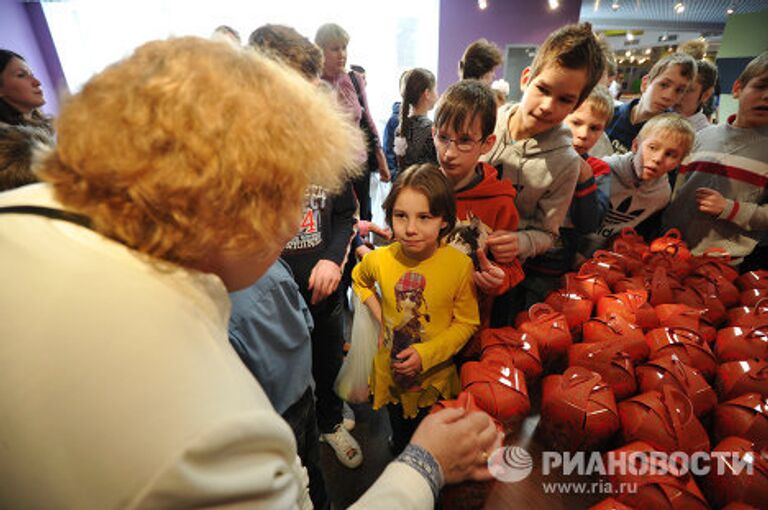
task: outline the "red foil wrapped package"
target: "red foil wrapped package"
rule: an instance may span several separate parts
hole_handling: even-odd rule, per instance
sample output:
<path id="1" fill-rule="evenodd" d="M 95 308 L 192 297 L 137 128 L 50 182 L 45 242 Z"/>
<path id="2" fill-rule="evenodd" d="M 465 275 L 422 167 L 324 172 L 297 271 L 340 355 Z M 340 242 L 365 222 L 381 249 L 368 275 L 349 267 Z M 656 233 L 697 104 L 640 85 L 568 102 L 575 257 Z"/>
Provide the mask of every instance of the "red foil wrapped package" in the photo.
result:
<path id="1" fill-rule="evenodd" d="M 681 232 L 675 228 L 671 228 L 663 236 L 653 240 L 650 244 L 649 251 L 652 253 L 663 253 L 672 255 L 681 259 L 682 260 L 687 260 L 691 258 L 691 254 L 682 238 Z"/>
<path id="2" fill-rule="evenodd" d="M 609 385 L 604 382 L 599 374 L 583 367 L 570 367 L 561 375 L 550 375 L 543 380 L 540 427 L 548 447 L 571 451 L 600 449 L 619 429 L 620 423 L 614 395 Z"/>
<path id="3" fill-rule="evenodd" d="M 561 289 L 550 293 L 545 299 L 545 304 L 549 305 L 555 310 L 561 312 L 565 317 L 572 335 L 580 335 L 582 324 L 591 317 L 592 311 L 594 304 L 592 300 L 585 296 L 579 293 Z"/>
<path id="4" fill-rule="evenodd" d="M 752 360 L 725 362 L 718 366 L 717 373 L 716 388 L 720 401 L 727 401 L 748 393 L 757 393 L 764 397 L 768 397 L 768 362 L 764 360 L 752 359 Z"/>
<path id="5" fill-rule="evenodd" d="M 568 291 L 577 293 L 586 296 L 595 303 L 601 298 L 611 292 L 609 285 L 604 278 L 596 274 L 584 272 L 583 270 L 578 273 L 566 273 L 564 276 L 565 287 Z"/>
<path id="6" fill-rule="evenodd" d="M 737 436 L 753 442 L 762 442 L 768 440 L 768 399 L 757 393 L 748 393 L 722 403 L 715 409 L 713 429 L 713 438 L 718 442 L 729 436 Z"/>
<path id="7" fill-rule="evenodd" d="M 709 474 L 704 478 L 702 485 L 708 497 L 715 507 L 719 508 L 729 503 L 738 502 L 754 506 L 758 508 L 765 508 L 768 503 L 768 455 L 762 446 L 742 438 L 731 436 L 721 441 L 713 450 L 713 455 L 724 455 L 722 462 L 717 462 L 717 458 L 713 458 Z M 722 472 L 718 474 L 718 467 Z"/>
<path id="8" fill-rule="evenodd" d="M 740 300 L 740 292 L 737 286 L 720 274 L 692 274 L 684 280 L 683 285 L 697 288 L 703 292 L 714 295 L 727 308 L 738 305 Z"/>
<path id="9" fill-rule="evenodd" d="M 433 414 L 441 410 L 446 409 L 461 408 L 468 412 L 473 412 L 480 411 L 485 412 L 482 408 L 478 406 L 472 394 L 466 391 L 461 391 L 455 399 L 447 400 L 441 400 L 435 403 L 430 410 L 430 414 Z M 500 422 L 491 416 L 495 427 L 499 432 L 504 433 L 504 427 Z"/>
<path id="10" fill-rule="evenodd" d="M 699 308 L 703 310 L 705 320 L 715 326 L 719 326 L 725 322 L 727 318 L 726 306 L 715 296 L 714 292 L 703 290 L 700 288 L 688 286 L 682 286 L 675 289 L 675 303 L 683 303 L 695 308 Z"/>
<path id="11" fill-rule="evenodd" d="M 527 312 L 523 312 L 528 320 L 522 321 L 518 327 L 520 331 L 526 333 L 534 338 L 537 344 L 542 361 L 546 364 L 550 364 L 565 358 L 568 349 L 573 342 L 567 319 L 562 313 L 554 310 L 550 305 L 539 303 L 532 306 Z"/>
<path id="12" fill-rule="evenodd" d="M 768 270 L 762 269 L 744 273 L 736 279 L 736 284 L 742 291 L 750 289 L 768 289 Z"/>
<path id="13" fill-rule="evenodd" d="M 637 326 L 631 323 L 621 316 L 612 313 L 605 317 L 601 317 L 593 318 L 584 323 L 582 336 L 585 343 L 592 343 L 604 341 L 621 342 L 624 351 L 628 353 L 634 362 L 638 363 L 648 358 L 650 350 L 645 340 L 643 331 Z"/>
<path id="14" fill-rule="evenodd" d="M 768 324 L 768 299 L 762 299 L 753 306 L 739 306 L 728 310 L 728 323 L 730 326 L 753 327 L 763 324 Z"/>
<path id="15" fill-rule="evenodd" d="M 662 387 L 662 391 L 651 391 L 629 398 L 618 405 L 623 438 L 628 442 L 635 441 L 643 441 L 662 451 L 668 452 L 681 451 L 691 454 L 698 451 L 710 451 L 710 442 L 706 431 L 695 415 L 691 401 L 683 392 L 668 385 Z"/>
<path id="16" fill-rule="evenodd" d="M 687 395 L 693 404 L 694 412 L 697 417 L 707 414 L 714 409 L 718 402 L 717 395 L 698 370 L 686 364 L 673 354 L 664 357 L 655 359 L 635 368 L 640 393 L 652 391 L 660 391 L 663 386 L 668 384 L 681 391 Z"/>
<path id="17" fill-rule="evenodd" d="M 768 360 L 768 320 L 761 326 L 744 328 L 742 327 L 727 327 L 718 331 L 715 347 L 715 353 L 719 362 L 740 361 L 756 358 L 764 360 Z"/>
<path id="18" fill-rule="evenodd" d="M 592 274 L 600 276 L 612 289 L 616 282 L 626 277 L 628 263 L 636 267 L 634 259 L 618 253 L 602 250 L 597 250 L 592 257 L 583 263 L 579 271 L 580 274 Z M 636 261 L 641 264 L 641 261 Z"/>
<path id="19" fill-rule="evenodd" d="M 648 443 L 637 441 L 606 453 L 605 465 L 612 463 L 618 467 L 608 478 L 613 487 L 633 487 L 637 490 L 626 491 L 614 497 L 632 508 L 647 510 L 702 510 L 709 509 L 709 505 L 689 472 L 680 464 L 670 464 L 667 460 L 651 454 L 657 450 Z"/>
<path id="20" fill-rule="evenodd" d="M 677 327 L 686 328 L 695 331 L 701 335 L 707 343 L 711 345 L 714 341 L 716 336 L 716 330 L 703 319 L 704 313 L 702 309 L 693 307 L 683 304 L 664 304 L 654 307 L 661 327 Z"/>
<path id="21" fill-rule="evenodd" d="M 752 307 L 756 306 L 758 302 L 767 298 L 768 298 L 768 288 L 755 288 L 753 289 L 748 289 L 744 291 L 740 294 L 740 304 L 744 306 L 748 306 Z"/>
<path id="22" fill-rule="evenodd" d="M 511 365 L 521 370 L 529 381 L 534 380 L 541 376 L 543 370 L 542 363 L 536 341 L 534 337 L 510 327 L 494 328 L 482 330 L 480 334 L 481 358 L 484 362 L 494 360 L 503 365 Z"/>
<path id="23" fill-rule="evenodd" d="M 583 367 L 598 373 L 602 378 L 612 389 L 616 400 L 620 401 L 634 394 L 637 390 L 637 386 L 633 362 L 628 353 L 623 350 L 621 344 L 610 342 L 586 343 L 574 344 L 569 348 L 568 363 L 571 367 L 578 366 Z"/>
<path id="24" fill-rule="evenodd" d="M 703 339 L 701 335 L 694 331 L 686 328 L 666 328 L 657 328 L 648 332 L 645 337 L 650 350 L 650 358 L 654 359 L 674 354 L 688 365 L 697 368 L 708 381 L 714 377 L 717 365 L 715 357 L 708 345 Z"/>
<path id="25" fill-rule="evenodd" d="M 658 327 L 658 321 L 655 310 L 648 302 L 648 293 L 644 290 L 627 290 L 629 291 L 607 295 L 598 302 L 596 311 L 597 316 L 604 317 L 614 313 L 623 317 L 628 321 L 639 326 L 645 330 L 648 329 Z"/>
<path id="26" fill-rule="evenodd" d="M 630 254 L 637 258 L 641 258 L 646 253 L 650 251 L 648 246 L 643 237 L 630 227 L 626 227 L 614 238 L 612 247 L 614 251 L 622 253 Z"/>
<path id="27" fill-rule="evenodd" d="M 462 387 L 473 396 L 478 406 L 493 417 L 507 426 L 513 426 L 523 419 L 530 412 L 530 402 L 524 375 L 522 371 L 514 367 L 505 366 L 495 362 L 468 362 L 463 365 L 461 371 L 461 379 Z"/>
<path id="28" fill-rule="evenodd" d="M 692 273 L 712 276 L 715 275 L 721 276 L 732 282 L 736 280 L 739 276 L 737 269 L 732 264 L 732 259 L 730 253 L 725 249 L 718 247 L 712 247 L 707 249 L 700 256 L 692 256 L 690 260 Z"/>

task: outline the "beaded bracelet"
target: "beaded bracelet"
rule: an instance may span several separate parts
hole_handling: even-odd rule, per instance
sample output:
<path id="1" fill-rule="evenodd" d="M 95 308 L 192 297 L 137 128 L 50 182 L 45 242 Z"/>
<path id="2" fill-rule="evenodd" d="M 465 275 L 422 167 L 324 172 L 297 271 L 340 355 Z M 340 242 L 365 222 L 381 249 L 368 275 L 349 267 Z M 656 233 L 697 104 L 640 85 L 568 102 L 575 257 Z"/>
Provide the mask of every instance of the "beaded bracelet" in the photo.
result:
<path id="1" fill-rule="evenodd" d="M 417 470 L 427 481 L 432 491 L 436 502 L 444 481 L 443 475 L 441 467 L 434 457 L 426 450 L 418 445 L 408 444 L 401 454 L 394 461 L 401 462 Z"/>

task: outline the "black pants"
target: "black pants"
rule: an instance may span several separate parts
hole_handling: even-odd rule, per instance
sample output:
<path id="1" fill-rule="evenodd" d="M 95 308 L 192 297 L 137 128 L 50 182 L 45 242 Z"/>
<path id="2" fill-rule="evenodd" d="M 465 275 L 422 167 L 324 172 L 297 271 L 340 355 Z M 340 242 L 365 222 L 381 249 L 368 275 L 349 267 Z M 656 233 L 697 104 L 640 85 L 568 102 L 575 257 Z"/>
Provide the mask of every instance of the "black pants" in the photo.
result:
<path id="1" fill-rule="evenodd" d="M 293 431 L 297 444 L 298 455 L 308 472 L 309 480 L 309 492 L 314 508 L 323 510 L 331 507 L 319 461 L 319 434 L 316 419 L 314 396 L 312 391 L 309 387 L 299 400 L 289 407 L 282 415 Z"/>
<path id="2" fill-rule="evenodd" d="M 310 309 L 314 323 L 314 328 L 312 332 L 312 371 L 316 386 L 315 393 L 317 401 L 316 409 L 317 413 L 317 421 L 320 433 L 331 433 L 336 425 L 342 422 L 342 401 L 335 393 L 333 387 L 343 359 L 343 325 L 341 293 L 339 288 L 322 302 L 315 305 L 310 305 Z"/>
<path id="3" fill-rule="evenodd" d="M 371 221 L 372 217 L 370 190 L 370 173 L 366 167 L 362 171 L 362 175 L 354 179 L 352 183 L 354 191 L 359 203 L 360 213 L 360 219 L 364 220 Z"/>
<path id="4" fill-rule="evenodd" d="M 403 407 L 399 404 L 387 404 L 390 425 L 392 430 L 392 445 L 393 453 L 396 457 L 403 451 L 410 441 L 416 429 L 423 419 L 429 414 L 430 408 L 420 408 L 418 414 L 413 418 L 405 418 L 403 415 Z"/>

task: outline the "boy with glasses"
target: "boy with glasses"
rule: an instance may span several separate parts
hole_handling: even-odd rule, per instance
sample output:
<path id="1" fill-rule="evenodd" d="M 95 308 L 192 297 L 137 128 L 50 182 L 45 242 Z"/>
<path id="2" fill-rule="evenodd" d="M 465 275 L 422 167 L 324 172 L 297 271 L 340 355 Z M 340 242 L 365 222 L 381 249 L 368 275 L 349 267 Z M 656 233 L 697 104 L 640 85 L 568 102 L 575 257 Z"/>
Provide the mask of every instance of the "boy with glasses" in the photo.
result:
<path id="1" fill-rule="evenodd" d="M 516 192 L 510 181 L 499 179 L 497 172 L 492 166 L 479 160 L 494 144 L 496 139 L 493 130 L 496 120 L 496 104 L 494 94 L 488 86 L 477 80 L 463 80 L 449 87 L 440 99 L 436 112 L 433 133 L 438 160 L 443 172 L 453 186 L 456 195 L 457 215 L 457 234 L 468 229 L 474 230 L 470 243 L 466 238 L 461 243 L 477 263 L 473 278 L 479 293 L 481 325 L 488 326 L 493 297 L 504 293 L 519 283 L 523 277 L 522 266 L 516 258 L 504 263 L 490 260 L 486 255 L 483 240 L 487 234 L 496 230 L 517 231 L 519 217 L 514 201 Z"/>

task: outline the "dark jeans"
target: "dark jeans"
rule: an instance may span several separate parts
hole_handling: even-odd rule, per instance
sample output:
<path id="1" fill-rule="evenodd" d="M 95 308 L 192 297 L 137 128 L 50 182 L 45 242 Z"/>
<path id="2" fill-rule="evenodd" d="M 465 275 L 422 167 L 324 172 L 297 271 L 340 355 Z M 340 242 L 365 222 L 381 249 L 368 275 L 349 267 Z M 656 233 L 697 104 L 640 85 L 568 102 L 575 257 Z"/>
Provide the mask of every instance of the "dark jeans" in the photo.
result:
<path id="1" fill-rule="evenodd" d="M 314 328 L 312 332 L 312 371 L 316 386 L 315 392 L 316 400 L 317 421 L 320 433 L 328 433 L 333 432 L 335 426 L 342 422 L 342 401 L 335 393 L 333 387 L 343 359 L 343 327 L 342 306 L 340 289 L 337 290 L 321 302 L 315 305 L 310 305 L 310 309 L 314 323 Z"/>
<path id="2" fill-rule="evenodd" d="M 422 408 L 414 418 L 405 418 L 403 415 L 403 407 L 399 404 L 390 404 L 386 405 L 392 432 L 392 443 L 393 455 L 397 456 L 403 451 L 410 441 L 416 429 L 423 419 L 429 414 L 430 408 Z"/>
<path id="3" fill-rule="evenodd" d="M 360 211 L 360 219 L 370 221 L 372 218 L 370 190 L 370 171 L 365 167 L 362 171 L 362 175 L 354 179 L 352 183 L 354 191 L 359 203 Z"/>
<path id="4" fill-rule="evenodd" d="M 309 490 L 311 499 L 316 509 L 328 509 L 330 505 L 323 476 L 319 462 L 319 434 L 316 419 L 314 396 L 310 387 L 302 396 L 281 415 L 292 429 L 296 439 L 298 454 L 307 470 L 309 478 Z"/>

